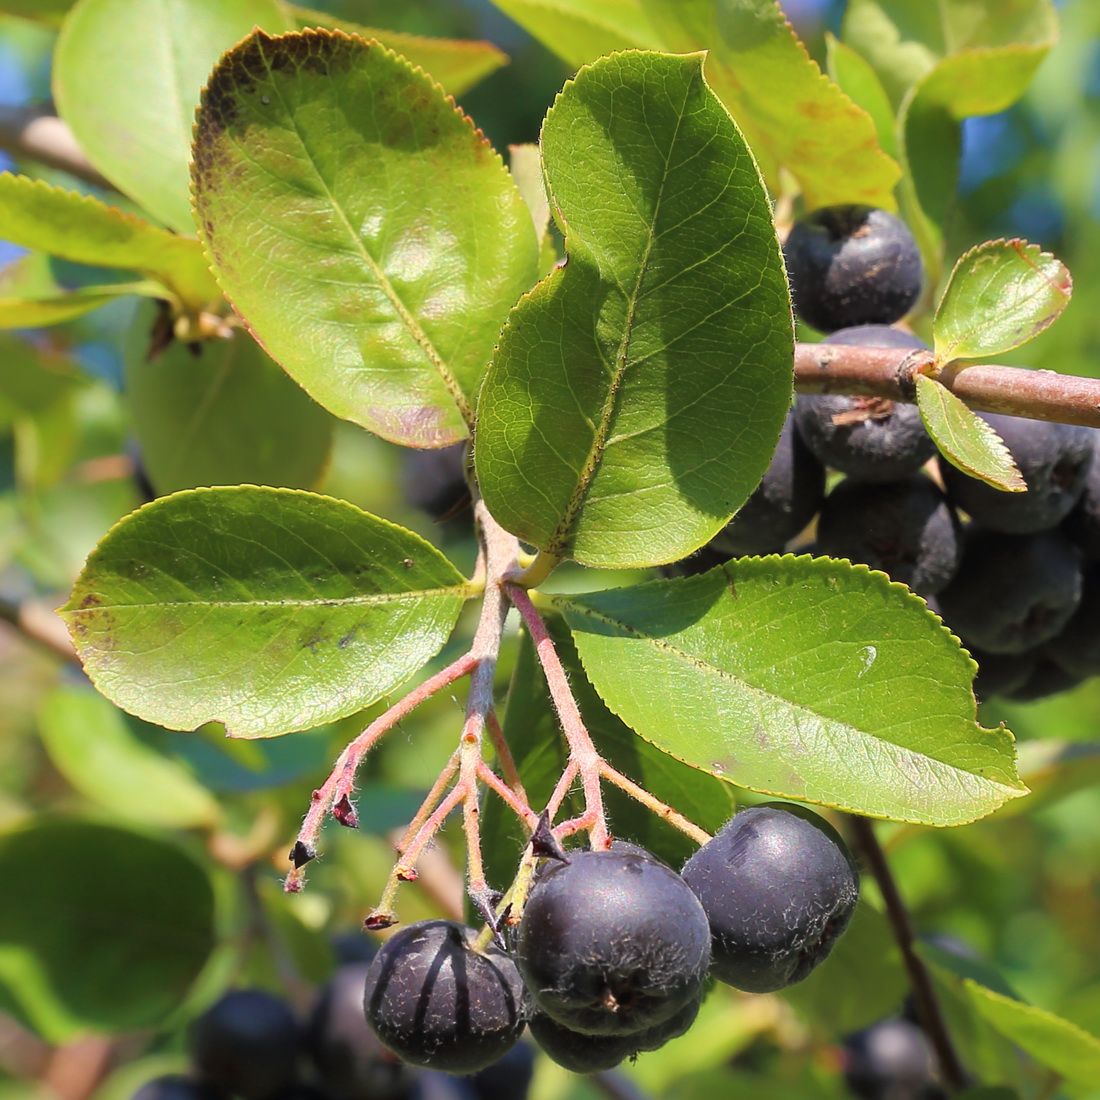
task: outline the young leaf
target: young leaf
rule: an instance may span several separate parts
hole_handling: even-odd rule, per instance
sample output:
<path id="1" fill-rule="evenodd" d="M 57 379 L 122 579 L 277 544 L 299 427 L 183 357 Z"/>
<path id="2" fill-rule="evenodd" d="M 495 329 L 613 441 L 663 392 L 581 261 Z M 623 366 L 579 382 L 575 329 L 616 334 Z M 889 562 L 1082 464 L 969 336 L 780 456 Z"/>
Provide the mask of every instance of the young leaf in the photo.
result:
<path id="1" fill-rule="evenodd" d="M 880 149 L 872 119 L 821 73 L 774 0 L 741 0 L 735 5 L 714 4 L 714 0 L 643 0 L 647 13 L 670 51 L 707 50 L 707 79 L 743 131 L 774 190 L 778 190 L 777 170 L 784 167 L 799 182 L 808 209 L 843 202 L 859 202 L 894 210 L 893 189 L 900 175 L 897 163 Z"/>
<path id="2" fill-rule="evenodd" d="M 178 761 L 156 751 L 135 736 L 119 710 L 102 697 L 86 688 L 58 687 L 45 697 L 39 713 L 39 728 L 44 746 L 53 763 L 75 789 L 90 800 L 128 820 L 171 828 L 209 826 L 217 822 L 221 812 L 215 799 Z"/>
<path id="3" fill-rule="evenodd" d="M 661 49 L 664 45 L 650 24 L 641 0 L 601 0 L 597 5 L 588 0 L 554 0 L 550 4 L 544 0 L 493 0 L 494 4 L 575 69 L 613 52 L 634 48 Z"/>
<path id="4" fill-rule="evenodd" d="M 53 60 L 53 92 L 61 117 L 68 123 L 89 160 L 111 182 L 171 228 L 184 235 L 194 233 L 188 193 L 188 169 L 194 113 L 202 87 L 218 56 L 258 25 L 272 32 L 292 29 L 275 0 L 173 0 L 168 5 L 140 0 L 82 0 L 71 12 L 63 25 Z"/>
<path id="5" fill-rule="evenodd" d="M 682 557 L 710 538 L 753 490 L 770 459 L 790 399 L 793 340 L 785 275 L 764 188 L 743 139 L 702 78 L 702 59 L 635 52 L 610 56 L 583 70 L 562 92 L 543 125 L 542 146 L 552 204 L 566 236 L 568 264 L 545 280 L 513 310 L 480 395 L 476 458 L 480 487 L 490 511 L 505 528 L 542 549 L 592 565 L 622 567 L 653 565 Z"/>
<path id="6" fill-rule="evenodd" d="M 203 340 L 194 350 L 175 341 L 151 362 L 148 357 L 150 311 L 138 314 L 126 347 L 126 391 L 146 473 L 160 496 L 191 487 L 245 483 L 294 488 L 314 488 L 326 468 L 331 451 L 335 420 L 270 359 L 248 334 L 237 330 L 227 339 Z"/>
<path id="7" fill-rule="evenodd" d="M 1052 324 L 1068 304 L 1072 290 L 1072 280 L 1066 266 L 1038 246 L 1018 239 L 985 242 L 964 254 L 956 264 L 936 312 L 933 324 L 934 350 L 939 361 L 988 357 L 1023 345 Z"/>
<path id="8" fill-rule="evenodd" d="M 296 30 L 320 27 L 346 31 L 367 39 L 373 38 L 427 72 L 451 95 L 459 96 L 508 62 L 508 56 L 490 42 L 445 39 L 370 28 L 313 9 L 285 4 Z"/>
<path id="9" fill-rule="evenodd" d="M 475 395 L 508 309 L 537 279 L 537 247 L 529 214 L 499 157 L 432 79 L 380 45 L 339 33 L 310 31 L 273 38 L 258 31 L 221 58 L 203 95 L 196 133 L 194 180 L 196 216 L 222 286 L 268 352 L 325 408 L 397 443 L 436 448 L 463 439 L 472 425 Z"/>
<path id="10" fill-rule="evenodd" d="M 916 395 L 922 421 L 942 454 L 951 464 L 973 477 L 1002 490 L 1013 492 L 1025 492 L 1027 486 L 1006 446 L 992 427 L 978 416 L 960 399 L 939 382 L 925 375 L 916 375 Z"/>
<path id="11" fill-rule="evenodd" d="M 599 751 L 618 770 L 707 831 L 716 832 L 733 813 L 732 786 L 683 763 L 640 738 L 609 711 L 584 674 L 568 629 L 559 616 L 549 616 L 547 623 L 587 727 Z M 566 762 L 568 750 L 543 674 L 527 635 L 522 635 L 503 725 L 531 806 L 538 812 L 547 804 Z M 694 842 L 607 782 L 603 788 L 607 809 L 616 837 L 637 842 L 678 869 L 696 849 Z M 510 884 L 529 833 L 495 795 L 489 794 L 482 813 L 482 828 L 485 857 L 491 884 L 502 888 Z M 583 811 L 580 797 L 569 799 L 557 815 L 558 822 Z"/>
<path id="12" fill-rule="evenodd" d="M 974 1008 L 995 1028 L 1041 1064 L 1055 1071 L 1071 1083 L 1092 1087 L 1100 1076 L 1100 1039 L 1084 1031 L 1076 1025 L 1049 1012 L 996 992 L 971 980 L 964 980 L 963 986 Z"/>
<path id="13" fill-rule="evenodd" d="M 0 175 L 0 239 L 79 263 L 102 267 L 134 270 L 160 282 L 189 307 L 197 309 L 221 298 L 221 293 L 209 269 L 208 261 L 198 241 L 166 232 L 91 197 L 6 172 Z"/>
<path id="14" fill-rule="evenodd" d="M 611 710 L 647 739 L 689 763 L 752 789 L 889 819 L 941 826 L 968 823 L 1027 791 L 1016 775 L 1011 734 L 977 725 L 971 685 L 975 665 L 924 603 L 883 575 L 839 560 L 774 557 L 737 559 L 701 575 L 556 601 L 572 628 L 585 670 Z"/>
<path id="15" fill-rule="evenodd" d="M 869 114 L 874 123 L 880 146 L 886 154 L 897 159 L 898 153 L 894 111 L 887 94 L 874 68 L 855 50 L 841 42 L 831 34 L 826 34 L 827 62 L 828 74 L 850 99 Z"/>
<path id="16" fill-rule="evenodd" d="M 242 486 L 184 491 L 151 503 L 119 522 L 92 553 L 62 613 L 90 677 L 101 692 L 125 710 L 170 729 L 191 729 L 210 721 L 224 722 L 231 737 L 266 737 L 314 726 L 357 712 L 401 683 L 442 647 L 471 589 L 440 552 L 412 533 L 340 501 L 300 491 Z"/>
<path id="17" fill-rule="evenodd" d="M 82 287 L 77 290 L 47 297 L 28 299 L 0 299 L 0 329 L 24 329 L 50 326 L 74 319 L 127 295 L 161 298 L 166 294 L 166 288 L 154 282 L 144 282 L 110 284 L 103 286 Z"/>
<path id="18" fill-rule="evenodd" d="M 58 1044 L 89 1030 L 102 1034 L 160 1026 L 181 1003 L 215 946 L 213 890 L 204 868 L 174 844 L 122 828 L 71 819 L 42 821 L 0 836 L 0 875 L 7 897 L 20 903 L 0 906 L 0 985 L 37 1030 Z"/>

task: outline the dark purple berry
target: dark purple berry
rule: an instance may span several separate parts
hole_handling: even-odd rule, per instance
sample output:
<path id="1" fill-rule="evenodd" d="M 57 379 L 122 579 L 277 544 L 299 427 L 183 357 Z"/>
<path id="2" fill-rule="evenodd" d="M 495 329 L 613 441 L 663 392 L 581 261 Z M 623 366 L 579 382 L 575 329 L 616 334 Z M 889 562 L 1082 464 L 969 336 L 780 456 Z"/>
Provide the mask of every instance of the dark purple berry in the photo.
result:
<path id="1" fill-rule="evenodd" d="M 904 223 L 883 209 L 862 205 L 848 204 L 820 208 L 803 216 L 793 225 L 783 248 L 796 313 L 807 324 L 823 332 L 859 325 L 888 325 L 901 319 L 918 302 L 923 278 L 922 262 L 916 241 Z"/>
<path id="2" fill-rule="evenodd" d="M 465 474 L 467 444 L 460 443 L 438 449 L 414 449 L 407 452 L 402 478 L 406 499 L 416 508 L 436 520 L 447 519 L 459 512 L 471 497 Z"/>
<path id="3" fill-rule="evenodd" d="M 792 414 L 788 412 L 771 462 L 757 488 L 726 527 L 710 541 L 709 547 L 727 556 L 756 555 L 782 552 L 786 543 L 800 533 L 817 512 L 824 497 L 825 470 L 794 429 Z"/>
<path id="4" fill-rule="evenodd" d="M 169 1074 L 149 1080 L 133 1095 L 132 1100 L 227 1100 L 227 1094 L 210 1082 L 179 1074 Z"/>
<path id="5" fill-rule="evenodd" d="M 519 1042 L 500 1059 L 467 1079 L 475 1100 L 525 1100 L 534 1076 L 536 1052 L 529 1042 Z"/>
<path id="6" fill-rule="evenodd" d="M 446 920 L 426 920 L 407 926 L 385 942 L 370 965 L 366 981 L 364 1005 L 367 1021 L 383 1044 L 407 1063 L 452 1073 L 465 1074 L 477 1072 L 502 1057 L 517 1042 L 524 1026 L 522 980 L 511 958 L 492 943 L 482 951 L 474 950 L 477 930 Z"/>
<path id="7" fill-rule="evenodd" d="M 1079 679 L 1100 675 L 1100 562 L 1090 560 L 1084 564 L 1081 599 L 1077 609 L 1058 635 L 1049 641 L 1044 648 L 1046 655 L 1055 662 L 1072 677 Z"/>
<path id="8" fill-rule="evenodd" d="M 1017 534 L 1027 534 L 1051 528 L 1063 520 L 1081 497 L 1092 461 L 1095 430 L 1078 426 L 989 413 L 978 413 L 1003 440 L 1027 486 L 1027 492 L 1005 492 L 971 477 L 941 458 L 939 464 L 946 492 L 954 505 L 969 514 L 974 522 L 992 531 Z"/>
<path id="9" fill-rule="evenodd" d="M 941 1100 L 946 1096 L 935 1081 L 933 1059 L 927 1042 L 920 1028 L 905 1019 L 893 1019 L 880 1022 L 846 1039 L 843 1045 L 844 1057 L 844 1077 L 853 1094 L 861 1100 Z"/>
<path id="10" fill-rule="evenodd" d="M 956 576 L 938 596 L 944 622 L 959 636 L 980 649 L 999 654 L 1020 654 L 1051 640 L 1064 629 L 1080 602 L 1082 582 L 1077 549 L 1057 530 L 1025 535 L 998 534 L 972 525 L 965 534 L 963 555 Z"/>
<path id="11" fill-rule="evenodd" d="M 539 1009 L 569 1029 L 595 1035 L 630 1035 L 668 1020 L 698 995 L 709 961 L 710 936 L 705 913 L 684 881 L 665 865 L 646 855 L 614 851 L 571 851 L 569 864 L 551 864 L 537 879 L 524 910 L 517 941 L 517 962 L 531 997 Z"/>
<path id="12" fill-rule="evenodd" d="M 847 559 L 887 573 L 894 580 L 905 584 L 920 595 L 933 595 L 943 589 L 955 575 L 961 552 L 961 532 L 958 519 L 941 490 L 925 475 L 915 475 L 902 481 L 880 484 L 844 480 L 827 496 L 818 521 L 817 543 L 820 554 Z"/>
<path id="13" fill-rule="evenodd" d="M 192 1060 L 198 1073 L 216 1086 L 245 1100 L 269 1100 L 296 1080 L 299 1055 L 302 1047 L 302 1033 L 289 1007 L 281 1000 L 261 990 L 236 990 L 226 994 L 193 1023 L 189 1036 L 189 1047 Z"/>
<path id="14" fill-rule="evenodd" d="M 629 1035 L 585 1034 L 568 1029 L 542 1012 L 535 1012 L 529 1021 L 530 1032 L 540 1047 L 553 1061 L 574 1073 L 588 1074 L 612 1069 L 626 1059 L 642 1053 L 660 1049 L 665 1043 L 686 1033 L 694 1022 L 700 1008 L 700 998 L 696 997 L 665 1022 Z"/>
<path id="15" fill-rule="evenodd" d="M 936 452 L 935 444 L 925 429 L 916 405 L 891 401 L 885 398 L 836 394 L 798 394 L 794 409 L 794 421 L 800 436 L 820 462 L 858 480 L 878 482 L 896 481 L 916 473 Z M 824 342 L 847 345 L 922 348 L 927 347 L 919 338 L 896 329 L 875 325 L 842 330 L 833 334 Z"/>
<path id="16" fill-rule="evenodd" d="M 412 1071 L 384 1047 L 367 1023 L 364 1016 L 364 989 L 371 962 L 365 961 L 346 964 L 339 968 L 321 990 L 312 1009 L 307 1027 L 307 1047 L 320 1076 L 326 1086 L 342 1100 L 398 1100 L 405 1095 L 413 1081 Z M 357 935 L 355 941 L 365 941 L 365 936 Z"/>
<path id="17" fill-rule="evenodd" d="M 719 980 L 748 992 L 772 992 L 804 979 L 825 958 L 849 922 L 859 898 L 859 873 L 844 843 L 828 823 L 803 808 L 785 804 L 765 804 L 740 811 L 684 865 L 682 876 L 702 901 L 713 935 L 711 971 Z"/>

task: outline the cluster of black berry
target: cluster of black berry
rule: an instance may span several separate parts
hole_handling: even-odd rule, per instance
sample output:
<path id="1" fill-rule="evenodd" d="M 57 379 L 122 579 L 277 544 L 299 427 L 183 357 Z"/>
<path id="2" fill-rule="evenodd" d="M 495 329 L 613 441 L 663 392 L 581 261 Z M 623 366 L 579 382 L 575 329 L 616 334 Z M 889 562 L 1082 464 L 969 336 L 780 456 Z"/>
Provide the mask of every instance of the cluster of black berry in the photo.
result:
<path id="1" fill-rule="evenodd" d="M 1027 492 L 1008 494 L 965 474 L 940 457 L 931 476 L 924 469 L 937 452 L 915 405 L 862 396 L 799 394 L 785 425 L 772 463 L 757 490 L 729 525 L 697 556 L 678 566 L 678 571 L 698 570 L 735 555 L 781 553 L 817 515 L 816 541 L 803 549 L 879 569 L 925 598 L 979 661 L 976 693 L 1029 700 L 1060 691 L 1100 672 L 1100 461 L 1092 461 L 1099 434 L 1093 429 L 993 414 L 979 414 L 1004 440 L 1027 486 Z M 828 334 L 824 343 L 900 348 L 926 348 L 916 336 L 890 325 L 902 319 L 920 296 L 922 269 L 917 245 L 903 223 L 885 211 L 861 205 L 820 209 L 795 223 L 784 249 L 796 311 L 803 320 Z M 845 475 L 826 496 L 826 468 Z"/>
<path id="2" fill-rule="evenodd" d="M 407 1063 L 461 1074 L 475 1071 L 506 1055 L 528 1024 L 534 1040 L 557 1063 L 579 1074 L 609 1069 L 642 1051 L 654 1050 L 689 1029 L 698 1011 L 707 974 L 749 992 L 775 991 L 804 978 L 824 958 L 846 926 L 858 900 L 858 872 L 842 840 L 826 822 L 797 806 L 769 804 L 741 811 L 688 861 L 679 875 L 646 850 L 620 841 L 605 851 L 572 850 L 564 860 L 547 860 L 537 873 L 510 951 L 492 943 L 479 950 L 476 930 L 446 920 L 423 921 L 404 928 L 383 944 L 367 973 L 364 1003 L 367 1020 L 382 1043 Z"/>
<path id="3" fill-rule="evenodd" d="M 134 1100 L 360 1100 L 522 1100 L 533 1075 L 534 1051 L 528 1044 L 517 1044 L 505 1060 L 463 1080 L 410 1068 L 379 1042 L 364 1020 L 363 993 L 369 967 L 369 950 L 351 953 L 357 960 L 343 963 L 318 994 L 304 1025 L 284 1001 L 266 992 L 250 989 L 230 991 L 198 1018 L 187 1036 L 192 1073 L 167 1075 L 147 1082 L 135 1095 Z"/>

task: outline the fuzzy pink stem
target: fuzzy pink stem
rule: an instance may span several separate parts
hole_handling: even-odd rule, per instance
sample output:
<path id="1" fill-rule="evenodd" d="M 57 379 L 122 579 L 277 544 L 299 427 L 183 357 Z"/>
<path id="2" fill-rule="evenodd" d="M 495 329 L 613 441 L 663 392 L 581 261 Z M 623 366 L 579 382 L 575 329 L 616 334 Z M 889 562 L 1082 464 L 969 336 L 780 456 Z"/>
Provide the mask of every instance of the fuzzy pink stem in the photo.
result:
<path id="1" fill-rule="evenodd" d="M 525 797 L 521 800 L 512 789 L 501 780 L 484 761 L 480 761 L 477 772 L 478 778 L 497 794 L 517 815 L 528 826 L 533 829 L 537 826 L 538 816 L 528 804 Z"/>
<path id="2" fill-rule="evenodd" d="M 356 771 L 363 758 L 384 734 L 419 705 L 445 687 L 470 673 L 477 663 L 472 654 L 468 653 L 411 691 L 372 723 L 342 751 L 324 784 L 312 793 L 312 800 L 290 856 L 297 864 L 286 877 L 283 889 L 287 892 L 300 892 L 304 881 L 305 864 L 316 856 L 318 840 L 325 818 L 331 809 L 338 814 L 342 822 L 353 827 L 356 823 L 350 799 Z"/>
<path id="3" fill-rule="evenodd" d="M 586 820 L 590 814 L 593 819 L 589 827 L 593 850 L 603 850 L 610 846 L 610 836 L 607 826 L 600 786 L 600 768 L 604 763 L 584 724 L 551 637 L 525 589 L 510 583 L 506 588 L 508 596 L 519 611 L 530 634 L 565 736 L 570 749 L 570 757 L 580 775 L 587 813 L 580 820 Z"/>

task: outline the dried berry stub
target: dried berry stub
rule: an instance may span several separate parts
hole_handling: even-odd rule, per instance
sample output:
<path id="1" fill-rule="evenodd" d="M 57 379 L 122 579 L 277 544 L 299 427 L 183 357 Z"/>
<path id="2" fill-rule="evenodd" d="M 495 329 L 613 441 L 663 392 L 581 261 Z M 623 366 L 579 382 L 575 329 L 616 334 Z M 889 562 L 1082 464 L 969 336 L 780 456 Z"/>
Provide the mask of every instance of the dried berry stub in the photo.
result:
<path id="1" fill-rule="evenodd" d="M 648 855 L 613 850 L 571 852 L 569 864 L 552 864 L 539 875 L 525 908 L 518 935 L 516 958 L 531 998 L 540 1010 L 568 1029 L 592 1035 L 631 1035 L 666 1022 L 698 996 L 709 962 L 710 932 L 704 911 L 690 889 L 676 873 Z"/>
<path id="2" fill-rule="evenodd" d="M 302 1048 L 302 1032 L 289 1007 L 281 1000 L 261 990 L 236 990 L 226 994 L 195 1021 L 189 1035 L 189 1048 L 192 1060 L 199 1075 L 221 1089 L 245 1100 L 268 1100 L 296 1081 L 299 1055 Z"/>
<path id="3" fill-rule="evenodd" d="M 804 979 L 824 959 L 847 926 L 859 899 L 859 870 L 839 835 L 822 819 L 805 809 L 786 804 L 765 804 L 740 811 L 684 865 L 683 878 L 702 901 L 713 935 L 711 972 L 718 979 L 741 990 L 758 993 L 776 991 Z"/>
<path id="4" fill-rule="evenodd" d="M 783 248 L 795 311 L 803 321 L 824 333 L 859 325 L 889 325 L 901 319 L 918 301 L 924 276 L 919 249 L 912 234 L 898 218 L 882 209 L 864 205 L 846 204 L 820 208 L 807 214 L 794 223 Z"/>
<path id="5" fill-rule="evenodd" d="M 530 1033 L 539 1046 L 553 1061 L 574 1073 L 589 1074 L 612 1069 L 626 1059 L 642 1053 L 656 1050 L 672 1039 L 681 1036 L 689 1030 L 698 1014 L 701 999 L 697 996 L 665 1022 L 629 1035 L 586 1034 L 570 1030 L 542 1012 L 534 1011 L 529 1021 Z"/>
<path id="6" fill-rule="evenodd" d="M 325 1086 L 335 1095 L 348 1100 L 403 1100 L 414 1082 L 413 1072 L 384 1047 L 364 1019 L 364 990 L 370 964 L 367 960 L 341 966 L 320 991 L 311 1011 L 306 1030 L 307 1049 Z"/>
<path id="7" fill-rule="evenodd" d="M 384 943 L 370 966 L 365 984 L 364 1007 L 367 1021 L 383 1044 L 405 1062 L 450 1073 L 471 1074 L 488 1066 L 507 1053 L 519 1038 L 524 1026 L 522 979 L 511 957 L 494 945 L 476 951 L 477 930 L 450 921 L 429 919 L 407 926 Z"/>
<path id="8" fill-rule="evenodd" d="M 983 412 L 976 414 L 996 431 L 1006 446 L 1027 486 L 1026 492 L 1005 492 L 971 477 L 941 458 L 939 465 L 946 492 L 955 506 L 968 513 L 975 522 L 988 530 L 1013 534 L 1029 534 L 1056 526 L 1069 514 L 1082 495 L 1092 463 L 1095 431 L 1086 427 Z"/>

